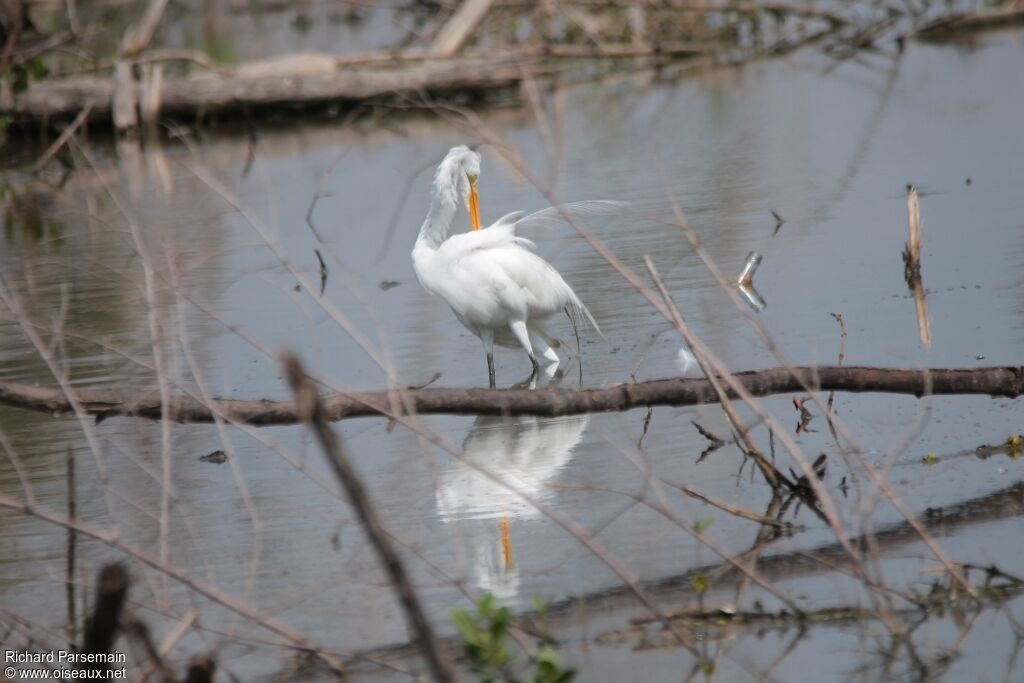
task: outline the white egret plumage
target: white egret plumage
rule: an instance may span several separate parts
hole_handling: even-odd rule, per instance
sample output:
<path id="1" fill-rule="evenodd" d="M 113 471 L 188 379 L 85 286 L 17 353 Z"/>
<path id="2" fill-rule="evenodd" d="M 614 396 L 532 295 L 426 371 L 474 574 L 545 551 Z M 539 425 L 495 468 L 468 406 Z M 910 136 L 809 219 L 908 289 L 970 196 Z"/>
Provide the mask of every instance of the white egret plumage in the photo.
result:
<path id="1" fill-rule="evenodd" d="M 481 340 L 486 354 L 490 387 L 495 388 L 493 344 L 514 348 L 521 347 L 529 357 L 536 377 L 540 367 L 538 355 L 547 363 L 556 364 L 560 361 L 555 349 L 560 343 L 542 326 L 542 320 L 563 310 L 574 322 L 587 320 L 599 333 L 596 322 L 572 289 L 549 263 L 535 254 L 533 242 L 516 234 L 516 226 L 526 221 L 555 217 L 551 209 L 526 216 L 521 212 L 508 214 L 486 229 L 480 229 L 477 187 L 480 171 L 480 155 L 466 146 L 457 146 L 450 150 L 438 167 L 434 178 L 429 212 L 420 230 L 412 255 L 415 273 L 424 289 L 444 300 L 461 323 Z M 473 231 L 448 236 L 459 202 L 464 201 L 470 213 Z M 616 205 L 612 202 L 589 202 L 573 206 Z"/>
<path id="2" fill-rule="evenodd" d="M 555 418 L 528 417 L 510 418 L 479 416 L 462 445 L 462 457 L 443 468 L 439 474 L 436 489 L 436 507 L 439 519 L 450 525 L 458 525 L 458 537 L 467 547 L 467 564 L 477 588 L 493 594 L 508 605 L 518 601 L 520 584 L 519 569 L 513 558 L 512 543 L 513 527 L 520 536 L 535 535 L 538 529 L 537 522 L 543 515 L 536 505 L 560 494 L 555 482 L 572 459 L 574 451 L 581 442 L 589 420 L 589 414 Z"/>

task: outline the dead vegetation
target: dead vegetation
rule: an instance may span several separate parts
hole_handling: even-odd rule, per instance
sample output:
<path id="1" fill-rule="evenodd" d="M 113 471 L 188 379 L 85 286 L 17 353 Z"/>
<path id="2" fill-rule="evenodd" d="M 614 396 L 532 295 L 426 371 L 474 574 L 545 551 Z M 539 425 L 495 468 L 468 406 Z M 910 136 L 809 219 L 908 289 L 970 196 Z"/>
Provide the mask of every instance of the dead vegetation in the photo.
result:
<path id="1" fill-rule="evenodd" d="M 150 251 L 115 191 L 101 181 L 111 203 L 122 210 L 137 257 L 130 265 L 144 274 L 137 294 L 147 305 L 147 392 L 81 389 L 65 365 L 63 321 L 41 321 L 22 292 L 0 278 L 0 309 L 53 379 L 40 385 L 0 381 L 0 405 L 54 415 L 53 424 L 71 424 L 80 436 L 78 454 L 68 452 L 66 511 L 38 491 L 27 456 L 0 439 L 16 483 L 14 493 L 0 493 L 3 514 L 67 532 L 66 551 L 51 553 L 63 571 L 54 579 L 67 590 L 67 619 L 16 614 L 0 607 L 6 642 L 25 650 L 68 645 L 93 653 L 133 645 L 132 673 L 141 680 L 206 682 L 233 664 L 221 651 L 234 644 L 284 663 L 280 680 L 339 679 L 368 672 L 455 681 L 460 674 L 462 644 L 429 608 L 408 567 L 424 565 L 443 584 L 476 599 L 480 593 L 382 516 L 328 420 L 376 415 L 411 439 L 429 460 L 439 451 L 556 525 L 583 554 L 596 558 L 616 584 L 516 615 L 512 632 L 518 647 L 530 654 L 551 643 L 549 632 L 571 633 L 585 611 L 617 610 L 634 615 L 625 626 L 604 624 L 582 636 L 583 645 L 678 649 L 692 657 L 692 677 L 712 676 L 716 659 L 734 656 L 723 645 L 737 633 L 793 632 L 793 647 L 814 627 L 860 626 L 887 663 L 904 662 L 921 681 L 942 674 L 983 615 L 1013 614 L 1009 604 L 1023 589 L 1012 569 L 960 556 L 940 543 L 951 531 L 1021 514 L 1024 496 L 1020 483 L 954 504 L 913 512 L 904 501 L 892 468 L 912 448 L 915 425 L 880 455 L 861 445 L 834 405 L 834 392 L 897 392 L 920 397 L 966 394 L 1013 398 L 1024 392 L 1022 367 L 895 369 L 847 366 L 844 316 L 833 312 L 841 334 L 837 366 L 795 366 L 757 318 L 752 277 L 731 279 L 710 259 L 674 196 L 667 196 L 674 215 L 662 219 L 676 227 L 779 367 L 736 373 L 695 334 L 652 260 L 633 270 L 581 223 L 572 226 L 692 351 L 706 378 L 643 381 L 589 389 L 499 390 L 407 387 L 378 345 L 364 337 L 324 291 L 331 254 L 319 235 L 313 276 L 303 270 L 216 176 L 193 158 L 196 178 L 250 223 L 254 237 L 297 282 L 300 296 L 355 339 L 379 369 L 385 391 L 354 392 L 328 377 L 309 377 L 292 357 L 286 367 L 296 401 L 230 400 L 211 395 L 183 324 L 168 312 L 188 300 L 172 254 Z M 378 559 L 371 583 L 392 587 L 409 627 L 407 643 L 339 653 L 326 634 L 303 631 L 252 595 L 250 582 L 260 569 L 258 547 L 244 578 L 226 590 L 208 575 L 201 556 L 184 565 L 169 553 L 168 519 L 183 514 L 175 486 L 179 435 L 172 444 L 171 423 L 212 422 L 224 447 L 203 458 L 239 469 L 230 434 L 247 434 L 292 466 L 296 477 L 347 502 Z M 630 569 L 630 558 L 607 546 L 602 530 L 582 525 L 575 510 L 556 507 L 527 487 L 468 457 L 470 437 L 461 446 L 423 417 L 431 414 L 556 416 L 700 403 L 719 404 L 726 418 L 721 437 L 698 425 L 720 456 L 735 458 L 745 500 L 727 501 L 656 471 L 643 456 L 653 411 L 647 411 L 635 452 L 624 449 L 613 434 L 606 441 L 641 471 L 642 486 L 583 492 L 617 496 L 672 525 L 671 543 L 691 543 L 714 558 L 669 576 L 641 579 Z M 888 20 L 854 30 L 855 22 L 808 7 L 788 5 L 685 5 L 669 2 L 634 5 L 582 1 L 549 9 L 551 26 L 572 25 L 558 12 L 576 10 L 580 44 L 501 45 L 514 54 L 508 82 L 519 83 L 526 55 L 548 68 L 551 58 L 594 56 L 639 59 L 646 65 L 705 53 L 692 45 L 658 51 L 690 30 L 719 49 L 743 31 L 708 25 L 709 15 L 726 15 L 734 22 L 807 20 L 863 50 L 900 26 Z M 122 532 L 115 511 L 119 496 L 105 461 L 109 448 L 99 432 L 118 416 L 159 420 L 160 435 L 146 444 L 158 456 L 147 474 L 160 484 L 152 537 L 141 542 Z M 434 48 L 448 56 L 402 53 L 387 73 L 448 63 L 454 74 L 471 62 L 472 43 L 501 33 L 502 22 L 539 8 L 513 0 L 466 3 L 468 17 L 444 14 Z M 85 108 L 71 95 L 64 114 L 77 116 L 41 160 L 43 166 L 63 144 L 75 148 L 87 171 L 103 179 L 78 129 L 114 115 L 114 85 L 99 77 L 104 96 Z M 336 479 L 321 480 L 304 460 L 251 426 L 301 424 L 312 429 Z M 839 577 L 857 597 L 807 606 L 793 582 L 817 575 Z M 932 657 L 918 655 L 922 625 L 940 620 L 952 612 L 953 645 Z M 929 467 L 963 456 L 1019 458 L 1021 438 L 1000 436 L 970 452 L 927 459 Z M 909 287 L 921 287 L 920 208 L 916 193 L 910 193 Z M 120 57 L 134 79 L 153 30 L 126 34 Z M 556 205 L 557 197 L 492 132 L 475 130 Z M 191 393 L 172 386 L 164 350 L 181 346 L 180 359 L 196 381 Z M 264 525 L 240 474 L 237 489 L 219 493 L 250 515 L 254 537 Z M 826 420 L 834 443 L 827 453 L 806 450 L 799 438 Z M 88 541 L 126 564 L 82 565 L 75 548 Z M 797 430 L 781 416 L 761 398 L 796 393 Z M 96 480 L 89 517 L 82 516 L 81 463 L 88 458 Z M 910 581 L 887 565 L 886 557 L 909 548 L 918 570 Z M 165 80 L 147 106 L 151 121 L 178 110 L 168 109 Z M 679 496 L 738 524 L 721 534 L 709 518 L 679 502 Z M 514 565 L 512 532 L 505 517 L 498 526 L 505 565 Z M 829 540 L 795 550 L 785 542 L 813 528 Z M 89 569 L 99 569 L 100 585 L 89 601 L 77 594 Z M 316 91 L 326 81 L 283 74 L 266 77 Z M 214 77 L 234 81 L 236 96 L 252 84 L 216 63 Z M 726 546 L 735 529 L 748 530 L 752 541 L 739 553 Z M 882 506 L 895 510 L 901 519 L 878 529 L 874 519 Z M 237 619 L 229 628 L 204 614 L 212 605 Z M 363 65 L 337 60 L 327 80 Z M 793 37 L 756 49 L 761 55 L 801 41 Z M 785 648 L 762 673 L 766 679 L 793 650 Z M 317 587 L 300 586 L 302 599 L 317 602 Z M 305 216 L 315 235 L 311 218 L 320 187 Z M 358 553 L 337 543 L 334 552 Z M 281 360 L 267 350 L 267 364 Z M 464 83 L 455 89 L 490 87 Z M 590 15 L 608 18 L 595 26 Z"/>
<path id="2" fill-rule="evenodd" d="M 409 388 L 392 380 L 392 390 L 353 394 L 326 378 L 314 378 L 333 393 L 321 396 L 293 358 L 286 371 L 299 397 L 295 402 L 232 401 L 213 398 L 205 389 L 193 394 L 172 395 L 164 378 L 148 396 L 74 389 L 16 293 L 0 280 L 0 301 L 50 366 L 57 388 L 0 383 L 0 404 L 54 414 L 71 414 L 94 444 L 99 421 L 126 415 L 159 420 L 162 431 L 171 422 L 214 422 L 220 430 L 302 423 L 313 429 L 377 553 L 413 632 L 409 645 L 340 653 L 171 560 L 163 520 L 155 550 L 126 541 L 118 532 L 78 518 L 75 491 L 77 476 L 69 473 L 69 505 L 66 515 L 41 504 L 28 477 L 22 478 L 22 497 L 0 493 L 0 509 L 68 530 L 67 586 L 74 583 L 76 545 L 88 539 L 105 545 L 139 570 L 146 568 L 273 637 L 268 646 L 299 651 L 294 668 L 299 679 L 313 671 L 332 676 L 357 673 L 430 671 L 433 680 L 454 680 L 461 664 L 459 640 L 436 632 L 405 566 L 409 549 L 388 529 L 328 421 L 363 415 L 382 416 L 447 454 L 501 490 L 507 489 L 558 526 L 619 579 L 620 586 L 516 616 L 513 634 L 525 652 L 536 652 L 552 625 L 572 618 L 576 605 L 605 606 L 628 603 L 644 611 L 626 627 L 604 628 L 589 637 L 595 645 L 627 645 L 635 649 L 676 648 L 691 652 L 698 670 L 708 664 L 701 643 L 744 630 L 806 633 L 823 625 L 876 624 L 892 637 L 913 642 L 915 630 L 945 610 L 962 611 L 974 624 L 983 613 L 999 609 L 1021 593 L 1021 582 L 1009 571 L 994 565 L 981 567 L 951 555 L 937 543 L 935 532 L 952 524 L 970 524 L 1021 510 L 1020 486 L 959 508 L 915 514 L 905 505 L 889 480 L 892 457 L 880 464 L 867 456 L 823 392 L 896 391 L 924 397 L 966 393 L 1011 397 L 1021 395 L 1023 371 L 1018 367 L 902 370 L 847 366 L 796 367 L 773 343 L 733 279 L 723 277 L 676 205 L 676 225 L 732 300 L 737 313 L 748 320 L 783 366 L 751 373 L 734 373 L 693 333 L 650 258 L 646 279 L 626 266 L 581 223 L 573 227 L 670 323 L 708 378 L 637 382 L 599 389 L 494 390 Z M 690 402 L 719 402 L 727 416 L 742 465 L 749 463 L 771 498 L 763 510 L 717 498 L 699 489 L 647 472 L 643 491 L 614 491 L 664 519 L 717 559 L 673 577 L 642 581 L 590 531 L 570 515 L 547 505 L 519 483 L 494 474 L 421 418 L 429 413 L 565 415 Z M 81 629 L 85 650 L 110 650 L 119 630 L 140 646 L 135 665 L 170 682 L 185 667 L 208 680 L 218 663 L 218 653 L 189 651 L 187 666 L 169 654 L 185 632 L 209 632 L 234 640 L 188 612 L 163 627 L 165 646 L 150 637 L 147 621 L 134 614 L 121 621 L 93 617 L 86 629 L 74 623 L 76 597 L 68 596 L 71 642 Z M 805 432 L 814 412 L 826 416 L 837 445 L 834 453 L 809 454 L 759 399 L 776 393 L 800 393 L 795 403 Z M 834 572 L 864 589 L 863 601 L 806 608 L 782 584 L 803 574 Z M 754 543 L 739 554 L 725 549 L 708 521 L 685 516 L 666 496 L 673 490 L 750 527 Z M 891 585 L 880 557 L 886 547 L 915 543 L 935 575 L 930 589 Z M 276 254 L 313 302 L 345 329 L 350 323 L 324 294 L 319 276 L 301 273 L 282 250 Z M 832 544 L 783 554 L 768 552 L 811 527 L 827 529 L 835 538 Z M 256 234 L 278 251 L 262 225 L 207 170 L 197 165 L 196 172 L 209 188 L 248 217 Z M 30 648 L 41 636 L 32 621 L 8 616 L 20 647 Z M 884 530 L 872 527 L 873 511 L 882 499 L 899 511 L 903 521 Z M 831 471 L 845 458 L 860 481 L 851 500 L 845 477 L 837 484 Z M 1013 438 L 999 447 L 981 447 L 976 457 L 1016 453 Z M 163 476 L 173 478 L 174 449 L 160 445 Z M 502 525 L 501 540 L 507 562 L 514 565 L 512 532 Z M 123 601 L 126 588 L 107 589 L 97 608 Z M 161 521 L 174 514 L 175 496 L 168 491 Z M 240 466 L 225 435 L 224 463 Z M 740 418 L 740 405 L 759 417 L 753 427 Z M 167 333 L 153 316 L 153 340 Z M 375 358 L 380 353 L 357 333 L 353 333 Z M 699 427 L 721 449 L 726 441 Z M 942 663 L 922 662 L 920 666 L 934 672 Z M 154 268 L 148 257 L 139 259 L 144 271 Z M 838 360 L 846 358 L 844 335 Z M 910 441 L 893 446 L 898 455 Z M 683 601 L 690 607 L 666 609 Z M 290 463 L 295 459 L 273 446 Z"/>
<path id="3" fill-rule="evenodd" d="M 418 27 L 390 49 L 361 53 L 308 53 L 280 55 L 248 62 L 226 63 L 203 51 L 159 46 L 159 29 L 168 5 L 167 0 L 152 0 L 145 14 L 121 36 L 109 36 L 121 44 L 115 54 L 94 54 L 69 67 L 62 59 L 59 75 L 50 75 L 45 60 L 52 51 L 70 52 L 82 36 L 110 31 L 102 26 L 81 26 L 70 2 L 65 15 L 47 6 L 48 23 L 64 26 L 49 33 L 10 31 L 8 43 L 26 43 L 3 53 L 10 76 L 0 94 L 0 115 L 13 125 L 35 127 L 63 126 L 71 121 L 126 131 L 170 120 L 187 124 L 319 112 L 334 116 L 367 105 L 429 107 L 431 102 L 470 102 L 503 97 L 531 81 L 556 78 L 563 83 L 614 71 L 671 67 L 701 68 L 785 53 L 816 42 L 839 62 L 863 52 L 896 52 L 907 38 L 956 34 L 1020 21 L 1021 10 L 1011 7 L 963 12 L 949 7 L 878 5 L 866 12 L 856 5 L 829 7 L 799 2 L 681 2 L 677 0 L 572 0 L 548 3 L 531 0 L 469 0 L 457 6 L 424 3 L 366 6 L 367 11 L 408 12 Z"/>

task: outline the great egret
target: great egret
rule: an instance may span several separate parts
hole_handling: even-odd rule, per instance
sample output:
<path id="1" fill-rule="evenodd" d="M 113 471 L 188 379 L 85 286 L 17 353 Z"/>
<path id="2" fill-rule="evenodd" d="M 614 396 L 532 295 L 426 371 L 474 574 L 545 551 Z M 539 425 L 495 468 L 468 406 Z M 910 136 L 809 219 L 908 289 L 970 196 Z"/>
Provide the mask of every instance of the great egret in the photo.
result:
<path id="1" fill-rule="evenodd" d="M 531 361 L 534 377 L 540 370 L 537 353 L 548 363 L 557 364 L 560 359 L 553 349 L 560 343 L 542 327 L 541 320 L 563 310 L 574 322 L 583 317 L 600 332 L 591 314 L 556 270 L 542 258 L 533 253 L 534 243 L 516 235 L 516 226 L 527 220 L 553 217 L 551 209 L 524 217 L 523 212 L 510 213 L 486 229 L 480 230 L 477 184 L 480 172 L 480 155 L 465 145 L 451 148 L 439 166 L 434 177 L 430 207 L 412 252 L 415 274 L 426 291 L 443 299 L 463 325 L 481 340 L 486 354 L 490 388 L 496 387 L 492 345 L 523 348 Z M 460 200 L 466 202 L 474 231 L 447 236 Z M 602 204 L 596 201 L 575 206 Z"/>

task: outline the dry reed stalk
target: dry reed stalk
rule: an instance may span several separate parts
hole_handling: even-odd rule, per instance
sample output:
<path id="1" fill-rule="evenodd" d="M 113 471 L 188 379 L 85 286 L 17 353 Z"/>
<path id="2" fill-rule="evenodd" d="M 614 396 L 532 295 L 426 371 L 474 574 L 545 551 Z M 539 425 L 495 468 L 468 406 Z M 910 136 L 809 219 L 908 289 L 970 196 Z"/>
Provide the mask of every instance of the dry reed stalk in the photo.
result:
<path id="1" fill-rule="evenodd" d="M 455 681 L 454 670 L 443 654 L 436 636 L 409 578 L 403 562 L 393 546 L 359 476 L 352 466 L 340 440 L 329 424 L 315 386 L 293 354 L 285 353 L 283 360 L 285 372 L 296 397 L 296 403 L 304 422 L 313 430 L 337 478 L 345 490 L 360 522 L 390 579 L 411 628 L 418 636 L 418 643 L 434 679 L 439 682 Z"/>
<path id="2" fill-rule="evenodd" d="M 86 120 L 93 107 L 93 102 L 89 100 L 72 122 L 67 126 L 63 130 L 58 137 L 44 152 L 31 167 L 30 172 L 34 174 L 42 170 L 67 142 L 70 138 Z"/>
<path id="3" fill-rule="evenodd" d="M 733 515 L 762 524 L 778 528 L 791 528 L 791 525 L 780 521 L 774 518 L 756 513 L 740 506 L 730 504 L 712 497 L 690 486 L 682 486 L 681 490 L 685 493 L 710 505 Z"/>
<path id="4" fill-rule="evenodd" d="M 919 196 L 915 187 L 909 186 L 907 194 L 907 201 L 909 224 L 909 241 L 907 247 L 907 251 L 909 258 L 909 262 L 908 266 L 917 272 L 919 277 L 921 242 L 921 229 Z"/>
<path id="5" fill-rule="evenodd" d="M 444 25 L 435 39 L 430 49 L 430 55 L 437 57 L 447 57 L 455 54 L 469 38 L 483 20 L 495 0 L 463 0 L 460 6 Z"/>
<path id="6" fill-rule="evenodd" d="M 141 21 L 136 25 L 129 28 L 123 36 L 119 52 L 122 57 L 132 57 L 136 56 L 149 45 L 170 0 L 151 0 Z"/>
<path id="7" fill-rule="evenodd" d="M 909 239 L 903 254 L 905 280 L 913 292 L 920 342 L 926 349 L 930 348 L 932 341 L 931 326 L 921 274 L 921 224 L 919 194 L 914 186 L 908 186 L 907 193 L 907 199 L 909 234 Z"/>
<path id="8" fill-rule="evenodd" d="M 77 617 L 75 587 L 77 538 L 75 530 L 69 526 L 67 530 L 66 552 L 65 583 L 69 641 L 75 642 L 77 635 Z M 68 446 L 66 458 L 67 517 L 72 521 L 76 519 L 76 480 L 74 451 Z"/>

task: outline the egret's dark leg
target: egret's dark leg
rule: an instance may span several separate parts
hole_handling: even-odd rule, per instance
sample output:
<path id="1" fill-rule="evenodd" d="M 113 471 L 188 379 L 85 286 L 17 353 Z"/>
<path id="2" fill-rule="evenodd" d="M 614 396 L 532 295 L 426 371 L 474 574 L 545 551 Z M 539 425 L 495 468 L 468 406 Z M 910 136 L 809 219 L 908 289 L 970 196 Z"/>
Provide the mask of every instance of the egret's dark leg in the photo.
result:
<path id="1" fill-rule="evenodd" d="M 577 357 L 579 368 L 579 385 L 581 389 L 583 384 L 582 356 L 580 340 L 577 323 L 568 306 L 566 306 L 564 310 L 572 325 L 577 344 Z"/>
<path id="2" fill-rule="evenodd" d="M 493 356 L 493 349 L 494 333 L 493 329 L 486 329 L 481 331 L 480 337 L 483 344 L 487 359 L 489 382 L 489 388 L 496 388 L 496 377 Z"/>

